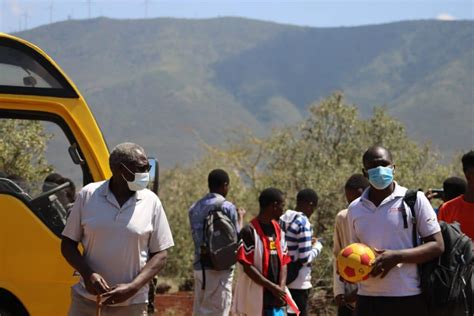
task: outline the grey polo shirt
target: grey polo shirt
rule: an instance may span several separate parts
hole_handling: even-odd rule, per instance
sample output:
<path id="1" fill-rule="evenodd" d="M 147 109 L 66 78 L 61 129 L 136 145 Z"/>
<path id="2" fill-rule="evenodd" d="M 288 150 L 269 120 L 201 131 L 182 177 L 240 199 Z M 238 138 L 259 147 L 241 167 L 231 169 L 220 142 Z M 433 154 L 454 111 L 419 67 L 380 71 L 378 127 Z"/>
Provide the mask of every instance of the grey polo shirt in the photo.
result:
<path id="1" fill-rule="evenodd" d="M 82 244 L 84 251 L 84 258 L 92 270 L 102 275 L 110 287 L 122 283 L 129 283 L 136 277 L 145 265 L 148 259 L 149 253 L 155 253 L 172 247 L 174 244 L 168 221 L 160 200 L 154 193 L 147 189 L 137 191 L 121 208 L 113 194 L 109 189 L 109 181 L 88 184 L 79 193 L 72 208 L 62 235 Z M 144 286 L 135 296 L 124 302 L 116 305 L 127 305 L 147 302 L 148 292 L 148 287 Z M 72 287 L 77 293 L 94 301 L 95 297 L 87 292 L 82 280 Z"/>

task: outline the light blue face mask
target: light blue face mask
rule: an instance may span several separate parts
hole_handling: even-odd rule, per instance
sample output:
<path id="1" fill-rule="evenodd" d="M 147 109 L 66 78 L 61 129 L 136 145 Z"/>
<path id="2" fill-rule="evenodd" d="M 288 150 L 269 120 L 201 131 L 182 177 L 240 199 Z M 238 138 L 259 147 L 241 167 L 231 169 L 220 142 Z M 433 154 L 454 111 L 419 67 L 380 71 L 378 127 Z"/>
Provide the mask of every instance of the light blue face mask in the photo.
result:
<path id="1" fill-rule="evenodd" d="M 367 170 L 370 184 L 376 189 L 378 190 L 382 190 L 388 187 L 393 181 L 393 168 L 391 167 L 386 167 L 380 166 L 378 167 Z"/>

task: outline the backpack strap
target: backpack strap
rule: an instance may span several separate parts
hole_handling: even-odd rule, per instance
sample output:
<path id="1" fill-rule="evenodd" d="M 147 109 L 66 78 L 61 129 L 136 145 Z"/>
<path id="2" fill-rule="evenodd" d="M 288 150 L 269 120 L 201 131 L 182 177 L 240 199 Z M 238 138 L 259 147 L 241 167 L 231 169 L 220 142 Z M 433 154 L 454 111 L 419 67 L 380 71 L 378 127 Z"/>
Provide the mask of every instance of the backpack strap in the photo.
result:
<path id="1" fill-rule="evenodd" d="M 206 283 L 205 266 L 205 265 L 202 258 L 202 248 L 201 246 L 200 261 L 202 273 L 202 285 L 201 289 L 204 290 L 205 290 Z M 207 221 L 207 215 L 204 219 L 203 224 L 203 228 L 202 243 L 204 244 L 206 243 L 206 239 Z"/>
<path id="2" fill-rule="evenodd" d="M 417 245 L 417 237 L 416 222 L 417 224 L 416 217 L 415 206 L 417 198 L 417 190 L 407 190 L 407 191 L 403 199 L 403 203 L 404 201 L 409 207 L 410 213 L 411 211 L 413 226 L 413 235 L 412 233 L 413 246 L 416 247 Z M 402 213 L 404 224 L 404 228 L 408 228 L 408 210 L 404 209 Z"/>
<path id="3" fill-rule="evenodd" d="M 409 207 L 412 217 L 413 228 L 412 229 L 412 242 L 414 247 L 417 247 L 418 243 L 417 232 L 417 222 L 416 217 L 415 206 L 417 198 L 417 194 L 418 190 L 413 190 L 409 189 L 406 193 L 403 199 L 403 203 L 404 201 Z M 408 228 L 407 218 L 407 214 L 408 210 L 404 209 L 403 215 L 404 217 L 404 228 Z M 421 281 L 422 275 L 422 265 L 418 264 L 417 263 L 417 268 L 418 274 Z"/>

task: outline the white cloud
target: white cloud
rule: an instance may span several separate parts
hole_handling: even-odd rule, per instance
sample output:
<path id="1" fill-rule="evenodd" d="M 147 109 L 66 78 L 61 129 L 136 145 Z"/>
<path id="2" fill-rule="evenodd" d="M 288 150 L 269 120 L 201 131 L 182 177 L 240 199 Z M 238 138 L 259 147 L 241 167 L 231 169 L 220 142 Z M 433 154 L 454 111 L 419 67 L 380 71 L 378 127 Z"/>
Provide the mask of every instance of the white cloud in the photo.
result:
<path id="1" fill-rule="evenodd" d="M 453 16 L 447 13 L 440 13 L 442 14 L 437 14 L 439 15 L 435 18 L 438 20 L 445 21 L 452 21 L 457 19 Z"/>

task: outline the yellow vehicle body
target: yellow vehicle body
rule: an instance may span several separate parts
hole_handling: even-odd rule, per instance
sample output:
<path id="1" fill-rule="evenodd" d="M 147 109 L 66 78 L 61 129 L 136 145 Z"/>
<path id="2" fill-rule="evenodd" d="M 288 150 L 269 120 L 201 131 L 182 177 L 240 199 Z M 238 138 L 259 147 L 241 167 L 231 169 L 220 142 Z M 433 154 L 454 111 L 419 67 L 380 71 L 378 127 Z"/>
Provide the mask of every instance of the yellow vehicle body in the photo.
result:
<path id="1" fill-rule="evenodd" d="M 44 224 L 33 211 L 30 204 L 14 195 L 0 192 L 0 315 L 2 308 L 7 308 L 20 303 L 27 315 L 40 316 L 51 316 L 66 315 L 70 302 L 70 286 L 78 281 L 78 277 L 73 275 L 73 269 L 62 256 L 60 250 L 60 237 Z M 20 88 L 24 93 L 16 93 L 14 88 L 4 87 L 0 91 L 0 113 L 20 115 L 31 113 L 38 115 L 51 115 L 63 122 L 73 135 L 75 145 L 81 154 L 89 173 L 87 182 L 103 180 L 110 177 L 111 173 L 108 164 L 108 150 L 98 125 L 85 101 L 74 84 L 48 55 L 35 45 L 16 37 L 0 33 L 0 50 L 3 44 L 22 51 L 34 58 L 38 58 L 45 67 L 52 70 L 68 89 L 69 96 L 49 96 L 42 93 L 35 95 L 34 89 Z M 19 312 L 12 315 L 25 315 Z"/>

